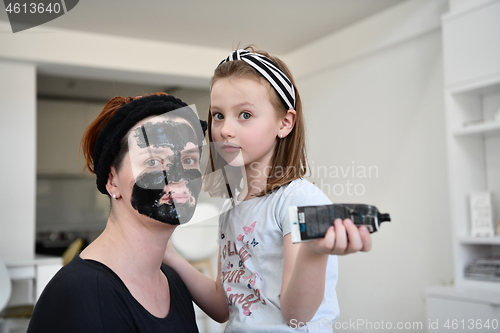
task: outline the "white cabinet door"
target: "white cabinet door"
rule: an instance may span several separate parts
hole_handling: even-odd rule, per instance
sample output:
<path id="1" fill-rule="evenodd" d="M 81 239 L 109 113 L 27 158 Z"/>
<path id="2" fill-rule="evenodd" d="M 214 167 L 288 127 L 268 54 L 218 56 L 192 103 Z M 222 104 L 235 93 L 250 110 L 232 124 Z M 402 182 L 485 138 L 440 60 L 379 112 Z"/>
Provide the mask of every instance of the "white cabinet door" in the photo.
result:
<path id="1" fill-rule="evenodd" d="M 427 297 L 427 303 L 428 331 L 437 333 L 444 332 L 500 332 L 500 307 L 496 305 L 484 303 L 478 303 L 459 300 L 446 299 L 431 297 Z"/>
<path id="2" fill-rule="evenodd" d="M 494 78 L 500 75 L 500 30 L 500 1 L 490 1 L 480 6 L 469 9 L 463 12 L 455 13 L 449 16 L 443 18 L 443 33 L 445 76 L 446 84 L 450 89 L 454 85 L 471 83 L 475 80 L 487 80 L 489 77 Z"/>
<path id="3" fill-rule="evenodd" d="M 83 156 L 79 157 L 80 149 L 80 143 L 84 132 L 87 127 L 96 117 L 102 109 L 104 104 L 76 102 L 70 101 L 38 100 L 37 139 L 37 174 L 78 175 L 83 175 L 82 171 L 84 166 Z"/>
<path id="4" fill-rule="evenodd" d="M 37 172 L 40 174 L 71 174 L 76 172 L 79 168 L 78 162 L 79 146 L 83 132 L 84 120 L 84 112 L 85 108 L 82 104 L 71 102 L 56 102 L 43 100 L 38 102 L 37 139 Z"/>

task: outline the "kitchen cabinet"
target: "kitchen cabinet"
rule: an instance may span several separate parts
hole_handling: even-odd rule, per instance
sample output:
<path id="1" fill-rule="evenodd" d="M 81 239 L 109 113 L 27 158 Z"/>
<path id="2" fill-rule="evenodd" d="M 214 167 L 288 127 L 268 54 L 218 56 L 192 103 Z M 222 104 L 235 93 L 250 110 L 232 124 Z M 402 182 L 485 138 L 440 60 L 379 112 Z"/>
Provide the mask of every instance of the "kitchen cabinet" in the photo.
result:
<path id="1" fill-rule="evenodd" d="M 500 332 L 500 298 L 485 291 L 481 292 L 475 291 L 438 287 L 434 288 L 429 288 L 427 292 L 427 306 L 428 326 L 429 332 L 433 332 L 437 333 L 444 332 Z"/>
<path id="2" fill-rule="evenodd" d="M 44 99 L 39 99 L 37 103 L 37 171 L 38 175 L 67 175 L 76 176 L 89 175 L 88 171 L 83 173 L 84 162 L 83 156 L 80 152 L 80 142 L 83 134 L 88 125 L 95 119 L 102 109 L 104 103 L 97 103 Z"/>

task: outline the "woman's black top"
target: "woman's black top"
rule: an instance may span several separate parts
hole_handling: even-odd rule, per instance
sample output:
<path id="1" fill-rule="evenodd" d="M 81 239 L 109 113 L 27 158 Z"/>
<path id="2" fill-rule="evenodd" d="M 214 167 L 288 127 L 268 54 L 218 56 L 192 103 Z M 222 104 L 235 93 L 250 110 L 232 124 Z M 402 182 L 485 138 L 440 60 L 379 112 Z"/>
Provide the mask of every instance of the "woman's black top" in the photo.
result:
<path id="1" fill-rule="evenodd" d="M 164 318 L 159 318 L 152 315 L 134 298 L 120 278 L 109 268 L 100 262 L 82 259 L 78 254 L 73 260 L 62 268 L 47 285 L 35 306 L 33 314 L 29 324 L 28 333 L 41 332 L 104 333 L 117 332 L 121 333 L 134 332 L 198 332 L 192 300 L 190 293 L 178 274 L 169 266 L 162 264 L 161 269 L 168 279 L 170 291 L 170 307 L 169 314 Z"/>

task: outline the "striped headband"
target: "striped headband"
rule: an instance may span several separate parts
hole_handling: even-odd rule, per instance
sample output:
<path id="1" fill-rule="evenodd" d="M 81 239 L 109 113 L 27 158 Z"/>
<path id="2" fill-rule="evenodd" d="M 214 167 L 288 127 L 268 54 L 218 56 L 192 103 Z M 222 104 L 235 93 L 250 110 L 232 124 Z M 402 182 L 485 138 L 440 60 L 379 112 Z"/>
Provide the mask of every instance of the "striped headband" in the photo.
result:
<path id="1" fill-rule="evenodd" d="M 243 49 L 239 49 L 232 52 L 227 58 L 220 62 L 218 66 L 226 62 L 237 60 L 242 60 L 256 70 L 268 81 L 278 94 L 287 109 L 295 109 L 295 90 L 291 81 L 273 61 L 267 57 L 257 53 L 253 53 Z"/>

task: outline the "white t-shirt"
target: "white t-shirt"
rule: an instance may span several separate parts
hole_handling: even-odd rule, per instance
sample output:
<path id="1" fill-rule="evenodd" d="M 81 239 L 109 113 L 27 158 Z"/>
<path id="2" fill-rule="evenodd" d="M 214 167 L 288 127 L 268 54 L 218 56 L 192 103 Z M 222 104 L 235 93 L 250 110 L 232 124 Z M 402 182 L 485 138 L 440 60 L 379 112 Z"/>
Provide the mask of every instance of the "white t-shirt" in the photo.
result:
<path id="1" fill-rule="evenodd" d="M 229 306 L 230 317 L 225 332 L 314 332 L 318 330 L 321 332 L 332 331 L 333 324 L 340 314 L 335 289 L 337 281 L 338 268 L 336 256 L 329 256 L 326 275 L 325 295 L 317 312 L 307 327 L 316 329 L 298 329 L 299 321 L 289 327 L 282 316 L 280 309 L 280 298 L 283 270 L 284 236 L 291 232 L 287 208 L 292 205 L 297 206 L 331 204 L 327 196 L 309 181 L 302 179 L 297 179 L 270 194 L 245 201 L 234 199 L 235 207 L 227 200 L 219 219 L 219 240 L 221 263 L 221 279 Z"/>

